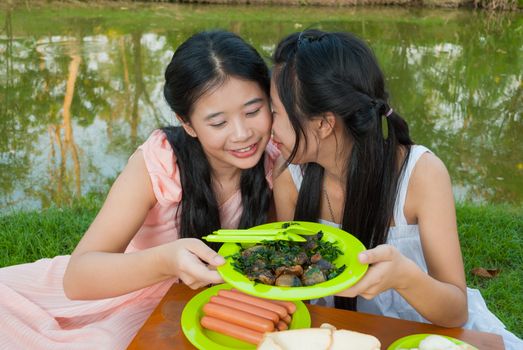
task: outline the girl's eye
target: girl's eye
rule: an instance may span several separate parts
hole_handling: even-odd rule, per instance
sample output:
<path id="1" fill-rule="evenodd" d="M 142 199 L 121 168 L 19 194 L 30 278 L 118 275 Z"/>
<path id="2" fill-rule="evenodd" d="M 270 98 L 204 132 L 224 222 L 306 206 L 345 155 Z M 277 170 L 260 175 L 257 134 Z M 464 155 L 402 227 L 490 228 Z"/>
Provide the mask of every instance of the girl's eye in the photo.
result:
<path id="1" fill-rule="evenodd" d="M 249 117 L 256 116 L 259 112 L 261 108 L 260 108 L 256 110 L 251 112 L 246 113 L 247 116 Z"/>
<path id="2" fill-rule="evenodd" d="M 221 122 L 213 124 L 210 124 L 211 128 L 212 127 L 218 128 L 224 126 L 226 122 L 224 121 Z"/>

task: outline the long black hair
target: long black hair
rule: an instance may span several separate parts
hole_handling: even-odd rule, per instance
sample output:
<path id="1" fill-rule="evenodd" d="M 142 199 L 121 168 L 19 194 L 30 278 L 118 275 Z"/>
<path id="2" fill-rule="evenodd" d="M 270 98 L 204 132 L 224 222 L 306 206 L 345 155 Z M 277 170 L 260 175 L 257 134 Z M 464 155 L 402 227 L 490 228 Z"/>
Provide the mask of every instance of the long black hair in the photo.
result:
<path id="1" fill-rule="evenodd" d="M 188 39 L 175 52 L 165 72 L 164 96 L 171 109 L 185 122 L 189 122 L 196 101 L 208 91 L 219 86 L 230 76 L 258 83 L 261 89 L 268 95 L 270 84 L 268 68 L 264 61 L 255 49 L 238 36 L 229 32 L 218 30 L 198 33 Z M 182 238 L 193 237 L 200 238 L 221 227 L 218 204 L 211 183 L 211 168 L 199 140 L 187 134 L 181 126 L 171 127 L 162 128 L 176 156 L 183 190 L 181 205 L 181 227 L 180 234 Z M 240 183 L 243 210 L 239 225 L 241 229 L 266 222 L 271 193 L 265 178 L 264 157 L 262 157 L 255 167 L 242 171 Z"/>
<path id="2" fill-rule="evenodd" d="M 273 56 L 275 66 L 273 74 L 279 96 L 285 108 L 296 135 L 296 143 L 287 162 L 291 162 L 298 150 L 300 139 L 304 137 L 304 121 L 331 112 L 341 121 L 348 135 L 352 138 L 353 144 L 346 163 L 346 192 L 343 213 L 342 228 L 359 238 L 368 249 L 386 242 L 388 230 L 392 219 L 399 178 L 405 165 L 412 143 L 406 122 L 395 112 L 390 109 L 383 74 L 371 49 L 361 40 L 349 33 L 330 33 L 317 30 L 308 30 L 292 34 L 280 42 Z M 295 220 L 317 221 L 320 213 L 324 169 L 316 163 L 307 163 L 304 167 L 304 178 L 299 192 L 295 214 Z M 399 162 L 401 147 L 405 153 L 405 158 Z M 382 129 L 382 118 L 385 118 L 387 132 Z M 352 301 L 348 308 L 354 309 L 356 304 Z"/>

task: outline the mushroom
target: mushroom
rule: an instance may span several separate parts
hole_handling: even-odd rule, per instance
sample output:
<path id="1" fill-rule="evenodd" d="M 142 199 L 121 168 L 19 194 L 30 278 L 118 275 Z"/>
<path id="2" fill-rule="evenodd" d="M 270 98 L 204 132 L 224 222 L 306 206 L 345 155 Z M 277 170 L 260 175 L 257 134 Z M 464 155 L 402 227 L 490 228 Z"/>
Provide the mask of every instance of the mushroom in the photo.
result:
<path id="1" fill-rule="evenodd" d="M 251 267 L 252 272 L 259 272 L 263 271 L 267 269 L 265 261 L 262 259 L 256 259 L 253 264 L 252 269 Z"/>
<path id="2" fill-rule="evenodd" d="M 301 251 L 294 257 L 293 262 L 294 264 L 298 265 L 302 265 L 306 263 L 308 258 L 306 253 L 302 251 Z"/>
<path id="3" fill-rule="evenodd" d="M 335 266 L 331 263 L 328 261 L 324 259 L 321 259 L 316 262 L 316 266 L 322 271 L 325 273 L 326 272 L 331 270 L 335 268 Z"/>
<path id="4" fill-rule="evenodd" d="M 296 275 L 292 274 L 282 274 L 276 279 L 275 284 L 276 286 L 280 286 L 295 287 L 302 286 L 302 284 L 300 280 Z"/>
<path id="5" fill-rule="evenodd" d="M 247 277 L 251 280 L 259 281 L 260 282 L 264 284 L 270 285 L 274 285 L 276 280 L 275 276 L 272 272 L 268 270 L 263 270 L 265 271 L 261 271 L 251 274 L 250 273 Z"/>
<path id="6" fill-rule="evenodd" d="M 298 265 L 287 267 L 289 266 L 281 266 L 277 268 L 276 268 L 275 272 L 276 276 L 279 276 L 283 274 L 290 274 L 298 276 L 300 276 L 303 274 L 303 270 L 302 266 Z"/>
<path id="7" fill-rule="evenodd" d="M 319 267 L 313 264 L 308 267 L 304 272 L 301 278 L 303 285 L 309 286 L 312 285 L 326 281 L 325 275 L 324 274 L 320 269 Z"/>
<path id="8" fill-rule="evenodd" d="M 315 254 L 311 256 L 310 260 L 312 264 L 314 264 L 318 262 L 318 261 L 322 259 L 322 257 L 320 253 L 318 252 L 316 253 Z"/>

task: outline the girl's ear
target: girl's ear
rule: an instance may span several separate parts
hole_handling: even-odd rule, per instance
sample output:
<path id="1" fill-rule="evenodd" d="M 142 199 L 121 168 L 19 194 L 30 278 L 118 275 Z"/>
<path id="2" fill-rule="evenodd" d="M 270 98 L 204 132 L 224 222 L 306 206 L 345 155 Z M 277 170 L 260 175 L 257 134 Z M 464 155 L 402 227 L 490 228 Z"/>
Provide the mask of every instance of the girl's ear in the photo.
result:
<path id="1" fill-rule="evenodd" d="M 192 137 L 196 138 L 197 136 L 196 132 L 194 130 L 190 124 L 191 123 L 186 122 L 181 118 L 178 116 L 176 116 L 176 117 L 180 123 L 180 124 L 184 129 L 186 133 Z"/>
<path id="2" fill-rule="evenodd" d="M 316 123 L 318 135 L 320 139 L 324 139 L 334 133 L 334 130 L 336 122 L 336 118 L 333 113 L 329 112 L 328 112 L 324 114 L 316 121 Z"/>

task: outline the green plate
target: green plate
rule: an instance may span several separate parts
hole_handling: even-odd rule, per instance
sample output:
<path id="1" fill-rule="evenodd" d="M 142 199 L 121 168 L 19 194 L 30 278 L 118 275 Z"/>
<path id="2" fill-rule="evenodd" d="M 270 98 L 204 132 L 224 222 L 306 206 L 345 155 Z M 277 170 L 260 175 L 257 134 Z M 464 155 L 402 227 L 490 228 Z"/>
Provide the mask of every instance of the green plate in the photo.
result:
<path id="1" fill-rule="evenodd" d="M 227 284 L 220 284 L 207 289 L 194 296 L 186 305 L 183 310 L 181 320 L 181 327 L 184 334 L 187 338 L 196 348 L 206 350 L 233 350 L 256 349 L 256 346 L 228 336 L 202 328 L 200 324 L 200 320 L 203 315 L 202 307 L 210 300 L 211 296 L 217 295 L 218 291 L 222 289 L 232 289 L 233 287 Z M 304 303 L 300 301 L 294 301 L 297 308 L 295 313 L 293 314 L 289 329 L 309 328 L 311 324 L 310 314 Z"/>
<path id="2" fill-rule="evenodd" d="M 236 288 L 248 294 L 254 295 L 259 297 L 278 300 L 308 300 L 322 297 L 340 292 L 355 284 L 364 275 L 368 268 L 368 265 L 359 263 L 357 258 L 358 254 L 366 249 L 362 243 L 356 238 L 350 234 L 338 228 L 318 223 L 308 222 L 294 221 L 292 222 L 308 229 L 318 231 L 323 231 L 324 235 L 322 239 L 333 242 L 337 242 L 339 247 L 344 254 L 339 257 L 333 262 L 338 267 L 346 264 L 346 269 L 339 275 L 332 279 L 312 286 L 296 287 L 282 287 L 267 285 L 260 283 L 255 283 L 239 272 L 230 264 L 232 258 L 226 258 L 226 263 L 217 269 L 220 274 L 225 281 Z M 241 248 L 235 243 L 224 243 L 218 253 L 225 257 L 228 257 L 238 252 Z M 280 228 L 284 222 L 275 222 L 254 227 L 257 229 Z"/>
<path id="3" fill-rule="evenodd" d="M 399 339 L 393 342 L 387 349 L 388 350 L 408 349 L 413 348 L 417 348 L 422 340 L 426 338 L 427 336 L 436 334 L 413 334 L 415 335 L 410 335 Z M 470 345 L 460 340 L 447 336 L 439 335 L 451 341 L 457 345 Z"/>

